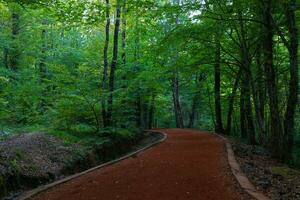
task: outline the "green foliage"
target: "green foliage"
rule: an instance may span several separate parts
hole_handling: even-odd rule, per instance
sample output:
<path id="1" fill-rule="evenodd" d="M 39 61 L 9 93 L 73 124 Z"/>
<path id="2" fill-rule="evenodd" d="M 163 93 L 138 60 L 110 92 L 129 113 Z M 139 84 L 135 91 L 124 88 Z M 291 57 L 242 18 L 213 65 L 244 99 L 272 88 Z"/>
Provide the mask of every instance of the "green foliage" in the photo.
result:
<path id="1" fill-rule="evenodd" d="M 175 127 L 174 96 L 174 77 L 178 79 L 179 98 L 184 124 L 187 128 L 194 116 L 193 128 L 213 130 L 215 125 L 214 106 L 214 74 L 216 43 L 216 37 L 221 41 L 221 102 L 223 122 L 226 123 L 230 96 L 242 62 L 241 41 L 245 39 L 251 57 L 250 70 L 253 76 L 253 85 L 250 99 L 253 113 L 255 113 L 253 90 L 260 87 L 264 90 L 265 122 L 266 129 L 269 129 L 270 112 L 265 82 L 261 84 L 257 81 L 261 64 L 257 63 L 257 53 L 262 41 L 260 11 L 261 2 L 236 0 L 234 4 L 230 1 L 186 1 L 178 5 L 176 1 L 158 0 L 127 0 L 111 1 L 110 10 L 111 25 L 109 32 L 108 65 L 108 76 L 112 61 L 115 12 L 118 3 L 122 8 L 118 58 L 114 83 L 112 110 L 113 122 L 110 127 L 104 127 L 102 100 L 106 103 L 110 94 L 107 80 L 106 89 L 102 89 L 106 19 L 105 14 L 106 8 L 105 1 L 61 0 L 36 1 L 10 0 L 0 2 L 0 117 L 2 130 L 10 132 L 37 131 L 48 132 L 70 143 L 83 141 L 89 143 L 99 136 L 120 137 L 133 137 L 139 130 L 157 127 Z M 284 116 L 290 76 L 288 72 L 289 62 L 289 52 L 276 32 L 274 39 L 274 59 L 280 111 L 280 117 Z M 234 98 L 231 135 L 241 137 L 240 110 L 241 85 L 239 85 Z M 282 16 L 283 10 L 279 3 L 274 3 L 274 18 L 287 38 L 286 22 Z M 299 132 L 299 107 L 296 119 L 295 133 Z M 294 157 L 299 160 L 297 144 Z M 241 36 L 243 26 L 245 30 L 245 38 Z M 296 143 L 299 144 L 299 133 L 296 137 Z M 124 17 L 126 17 L 126 27 L 124 27 Z M 258 139 L 258 130 L 254 130 Z M 126 39 L 122 38 L 125 30 Z M 122 59 L 125 54 L 126 64 Z M 254 121 L 258 117 L 253 115 Z M 255 129 L 258 125 L 256 120 Z M 240 15 L 243 19 L 239 20 Z"/>

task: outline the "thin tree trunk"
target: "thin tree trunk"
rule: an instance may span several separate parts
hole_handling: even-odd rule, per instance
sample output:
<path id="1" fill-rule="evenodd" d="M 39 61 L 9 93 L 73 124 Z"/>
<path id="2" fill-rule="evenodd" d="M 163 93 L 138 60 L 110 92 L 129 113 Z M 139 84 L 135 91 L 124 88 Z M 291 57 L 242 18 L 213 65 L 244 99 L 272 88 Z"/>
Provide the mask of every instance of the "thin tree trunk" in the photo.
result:
<path id="1" fill-rule="evenodd" d="M 205 78 L 205 76 L 202 76 L 204 75 L 200 73 L 200 74 L 196 76 L 195 80 L 195 84 L 198 89 L 199 87 L 199 91 L 197 91 L 195 95 L 194 95 L 192 99 L 191 112 L 189 113 L 189 117 L 188 128 L 190 128 L 194 127 L 196 115 L 197 113 L 197 107 L 199 104 L 201 95 L 200 84 Z"/>
<path id="2" fill-rule="evenodd" d="M 121 30 L 122 28 L 121 37 L 121 46 L 122 52 L 121 56 L 122 60 L 122 69 L 123 67 L 122 74 L 122 81 L 121 86 L 123 94 L 121 98 L 121 122 L 121 128 L 126 128 L 126 124 L 129 120 L 128 116 L 130 116 L 130 111 L 128 111 L 129 101 L 128 103 L 126 91 L 127 85 L 126 78 L 127 80 L 126 61 L 126 25 L 127 27 L 126 20 L 126 11 L 127 13 L 126 6 L 126 0 L 123 1 L 122 10 L 122 25 Z"/>
<path id="3" fill-rule="evenodd" d="M 174 71 L 172 82 L 173 90 L 173 98 L 174 110 L 176 123 L 176 127 L 178 128 L 182 128 L 184 127 L 183 120 L 182 112 L 180 103 L 179 90 L 179 75 L 177 69 L 175 73 Z"/>
<path id="4" fill-rule="evenodd" d="M 105 94 L 107 89 L 106 83 L 107 85 L 107 81 L 108 59 L 108 51 L 109 43 L 110 25 L 110 4 L 109 0 L 106 0 L 106 20 L 105 37 L 105 41 L 103 53 L 104 57 L 103 56 L 104 63 L 103 70 L 102 85 L 101 83 L 102 94 Z M 106 103 L 106 95 L 102 95 L 101 101 L 102 111 L 102 116 L 104 128 L 108 126 L 107 120 Z"/>
<path id="5" fill-rule="evenodd" d="M 154 116 L 155 108 L 155 96 L 156 95 L 152 94 L 150 106 L 149 112 L 148 123 L 148 129 L 152 129 L 153 127 Z"/>
<path id="6" fill-rule="evenodd" d="M 298 84 L 299 80 L 298 73 L 298 47 L 299 43 L 298 38 L 298 32 L 295 13 L 296 7 L 296 0 L 290 0 L 290 4 L 286 5 L 286 14 L 287 22 L 290 38 L 289 52 L 290 68 L 290 73 L 289 92 L 286 111 L 285 113 L 284 126 L 284 143 L 285 151 L 284 159 L 289 160 L 291 156 L 292 147 L 294 140 L 294 127 L 295 115 L 298 99 Z"/>
<path id="7" fill-rule="evenodd" d="M 197 96 L 194 96 L 192 102 L 191 113 L 190 111 L 189 119 L 188 128 L 192 128 L 194 125 L 195 121 L 196 109 L 198 98 Z"/>
<path id="8" fill-rule="evenodd" d="M 142 105 L 142 129 L 146 129 L 148 126 L 149 120 L 148 116 L 149 118 L 149 101 L 144 100 L 143 104 Z"/>
<path id="9" fill-rule="evenodd" d="M 126 9 L 126 0 L 124 0 L 124 4 L 122 8 L 123 8 L 122 17 L 122 57 L 121 55 L 122 59 L 122 62 L 123 66 L 126 66 L 126 28 L 127 24 L 126 17 L 127 10 Z"/>
<path id="10" fill-rule="evenodd" d="M 242 77 L 241 91 L 240 94 L 240 127 L 241 137 L 244 139 L 246 139 L 248 136 L 246 125 L 246 117 L 245 100 L 245 96 L 246 94 L 244 84 L 244 77 Z"/>
<path id="11" fill-rule="evenodd" d="M 251 75 L 249 71 L 246 76 L 247 77 L 245 82 L 246 86 L 245 84 L 246 91 L 245 94 L 245 105 L 247 125 L 247 131 L 249 138 L 249 140 L 250 144 L 255 145 L 256 143 L 256 137 L 254 124 L 253 119 L 253 114 L 251 100 L 251 85 L 250 87 L 251 81 L 250 79 Z"/>
<path id="12" fill-rule="evenodd" d="M 45 74 L 47 74 L 46 63 L 46 51 L 47 47 L 46 42 L 46 29 L 44 28 L 42 30 L 41 36 L 42 44 L 41 51 L 41 55 L 40 60 L 39 67 L 41 82 L 43 83 L 45 80 L 47 75 Z M 46 23 L 44 21 L 43 24 L 45 27 Z"/>
<path id="13" fill-rule="evenodd" d="M 234 109 L 234 102 L 236 95 L 240 80 L 241 72 L 241 70 L 240 69 L 237 75 L 233 86 L 232 91 L 229 98 L 228 108 L 227 119 L 227 125 L 225 133 L 229 135 L 231 134 L 232 120 L 232 116 Z"/>
<path id="14" fill-rule="evenodd" d="M 13 70 L 17 70 L 18 68 L 20 53 L 17 46 L 16 41 L 18 37 L 20 28 L 20 17 L 18 13 L 14 12 L 13 12 L 11 17 L 12 23 L 11 34 L 12 32 L 12 42 L 13 40 L 12 47 L 10 53 L 10 68 Z"/>
<path id="15" fill-rule="evenodd" d="M 121 8 L 119 4 L 117 4 L 116 11 L 116 17 L 115 24 L 114 37 L 113 54 L 111 66 L 110 70 L 109 85 L 109 95 L 108 104 L 107 119 L 108 121 L 107 125 L 110 126 L 112 125 L 113 99 L 114 87 L 115 77 L 115 73 L 117 65 L 118 57 L 118 45 L 120 24 Z"/>
<path id="16" fill-rule="evenodd" d="M 46 82 L 47 74 L 46 57 L 47 44 L 46 39 L 47 39 L 46 36 L 47 33 L 45 28 L 43 28 L 41 32 L 41 39 L 42 43 L 40 60 L 39 65 L 40 78 L 40 82 L 44 87 L 47 86 L 43 84 Z M 44 113 L 46 105 L 46 102 L 45 97 L 47 96 L 49 87 L 46 87 L 47 88 L 43 88 L 42 94 L 42 98 L 40 104 L 40 112 L 43 113 Z M 46 26 L 46 20 L 41 24 L 44 26 Z"/>
<path id="17" fill-rule="evenodd" d="M 141 129 L 142 127 L 142 113 L 141 98 L 139 93 L 136 101 L 136 112 L 135 116 L 136 114 L 136 119 L 137 127 Z"/>
<path id="18" fill-rule="evenodd" d="M 219 36 L 216 36 L 216 46 L 215 56 L 214 75 L 215 80 L 214 87 L 215 105 L 215 118 L 216 116 L 215 131 L 217 133 L 222 133 L 224 132 L 222 120 L 221 100 L 221 74 L 220 70 L 221 60 L 221 46 L 219 38 L 217 38 Z"/>
<path id="19" fill-rule="evenodd" d="M 134 72 L 136 73 L 140 71 L 140 38 L 139 19 L 137 14 L 136 12 L 135 22 L 135 26 L 134 33 L 135 31 L 134 38 L 134 53 L 133 58 L 134 56 Z M 137 84 L 136 98 L 135 103 L 135 114 L 136 126 L 141 129 L 142 129 L 142 99 L 140 89 L 141 89 L 141 85 L 140 80 Z"/>
<path id="20" fill-rule="evenodd" d="M 9 70 L 9 66 L 8 55 L 9 53 L 7 48 L 5 47 L 3 50 L 3 64 L 7 70 L 8 68 Z"/>

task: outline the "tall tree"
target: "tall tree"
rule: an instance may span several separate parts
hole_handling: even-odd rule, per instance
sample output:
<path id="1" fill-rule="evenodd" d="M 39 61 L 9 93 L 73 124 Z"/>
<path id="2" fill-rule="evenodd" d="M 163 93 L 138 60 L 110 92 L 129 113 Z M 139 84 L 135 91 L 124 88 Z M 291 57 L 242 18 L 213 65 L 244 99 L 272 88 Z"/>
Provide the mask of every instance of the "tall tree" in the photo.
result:
<path id="1" fill-rule="evenodd" d="M 271 147 L 273 156 L 282 159 L 283 153 L 282 145 L 281 144 L 283 132 L 282 123 L 281 123 L 278 98 L 278 90 L 276 82 L 276 73 L 274 63 L 274 50 L 273 52 L 274 43 L 273 39 L 274 35 L 274 26 L 272 14 L 273 6 L 273 0 L 266 0 L 262 2 L 264 30 L 263 49 L 264 55 L 263 62 L 264 66 L 269 100 L 270 116 Z"/>
<path id="2" fill-rule="evenodd" d="M 215 131 L 218 133 L 224 133 L 223 125 L 222 120 L 221 100 L 221 45 L 219 37 L 219 35 L 215 37 L 216 46 L 215 53 L 214 75 L 215 83 L 214 81 L 214 85 L 215 105 L 215 119 L 216 117 L 215 126 Z"/>
<path id="3" fill-rule="evenodd" d="M 16 70 L 18 69 L 20 53 L 18 48 L 17 41 L 20 29 L 20 16 L 18 12 L 14 10 L 13 11 L 11 15 L 11 29 L 12 45 L 10 48 L 9 56 L 10 60 L 10 67 L 12 70 Z"/>
<path id="4" fill-rule="evenodd" d="M 120 21 L 121 13 L 121 8 L 119 2 L 117 2 L 116 9 L 115 29 L 114 32 L 113 51 L 112 61 L 111 63 L 109 81 L 109 96 L 108 103 L 107 120 L 107 125 L 110 126 L 112 125 L 112 121 L 113 103 L 113 95 L 115 87 L 115 73 L 118 61 L 118 50 L 119 44 L 118 46 L 119 40 Z"/>
<path id="5" fill-rule="evenodd" d="M 232 124 L 232 117 L 234 109 L 234 103 L 236 96 L 237 91 L 240 83 L 241 70 L 239 70 L 238 74 L 236 76 L 231 93 L 229 97 L 228 103 L 227 120 L 226 130 L 225 133 L 229 135 L 231 134 Z"/>
<path id="6" fill-rule="evenodd" d="M 284 126 L 284 138 L 285 144 L 284 143 L 285 151 L 284 159 L 290 160 L 291 152 L 294 140 L 294 125 L 296 108 L 298 101 L 298 88 L 299 78 L 298 74 L 299 70 L 298 65 L 298 45 L 299 47 L 298 30 L 296 20 L 296 13 L 295 15 L 297 5 L 296 4 L 296 0 L 290 0 L 285 4 L 285 8 L 286 23 L 288 28 L 289 38 L 289 43 L 285 42 L 289 52 L 289 60 L 290 64 L 289 71 L 290 78 L 288 96 L 287 105 L 285 113 Z"/>
<path id="7" fill-rule="evenodd" d="M 104 127 L 106 127 L 108 124 L 107 120 L 106 103 L 106 95 L 105 95 L 107 88 L 106 84 L 107 86 L 108 64 L 108 52 L 110 33 L 110 4 L 109 0 L 106 0 L 106 13 L 105 11 L 106 17 L 105 38 L 105 41 L 103 53 L 103 74 L 101 87 L 102 91 L 101 106 L 102 104 L 102 118 Z"/>
<path id="8" fill-rule="evenodd" d="M 173 72 L 172 83 L 172 93 L 174 109 L 175 117 L 176 127 L 179 128 L 183 128 L 184 126 L 182 111 L 180 102 L 179 87 L 179 73 L 177 68 L 175 72 Z"/>

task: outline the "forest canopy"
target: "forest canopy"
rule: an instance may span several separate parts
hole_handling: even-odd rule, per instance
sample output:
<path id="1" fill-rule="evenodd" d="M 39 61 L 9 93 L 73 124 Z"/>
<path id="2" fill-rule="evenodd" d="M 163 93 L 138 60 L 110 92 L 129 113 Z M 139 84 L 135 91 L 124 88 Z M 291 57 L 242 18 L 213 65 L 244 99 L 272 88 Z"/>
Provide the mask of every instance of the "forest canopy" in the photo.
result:
<path id="1" fill-rule="evenodd" d="M 299 6 L 295 0 L 160 0 L 18 0 L 1 0 L 0 6 L 0 123 L 3 134 L 19 128 L 24 129 L 60 130 L 68 132 L 83 132 L 87 134 L 109 135 L 113 130 L 136 131 L 160 127 L 195 128 L 203 129 L 240 138 L 247 143 L 268 148 L 276 158 L 292 164 L 300 164 L 299 153 L 300 135 L 298 93 L 299 72 L 298 63 L 298 48 Z"/>

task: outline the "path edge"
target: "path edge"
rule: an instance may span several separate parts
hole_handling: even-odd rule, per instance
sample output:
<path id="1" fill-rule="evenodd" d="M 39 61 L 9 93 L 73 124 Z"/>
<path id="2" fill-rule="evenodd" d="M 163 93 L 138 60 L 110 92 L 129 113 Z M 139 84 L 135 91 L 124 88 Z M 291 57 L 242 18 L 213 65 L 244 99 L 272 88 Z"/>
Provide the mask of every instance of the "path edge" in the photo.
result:
<path id="1" fill-rule="evenodd" d="M 127 154 L 121 157 L 108 162 L 102 164 L 84 171 L 73 175 L 68 176 L 62 179 L 49 184 L 44 185 L 40 186 L 35 189 L 26 192 L 20 196 L 12 199 L 17 200 L 27 200 L 34 196 L 38 195 L 38 194 L 54 187 L 72 180 L 94 171 L 114 164 L 124 160 L 141 153 L 163 142 L 167 139 L 167 134 L 163 132 L 154 130 L 146 130 L 146 132 L 158 133 L 163 135 L 163 138 L 162 138 L 143 147 L 133 152 Z"/>
<path id="2" fill-rule="evenodd" d="M 227 156 L 229 165 L 231 169 L 232 173 L 235 177 L 238 182 L 244 191 L 248 193 L 249 195 L 258 200 L 271 200 L 271 199 L 261 192 L 258 191 L 255 187 L 250 181 L 243 171 L 242 171 L 240 166 L 237 161 L 231 144 L 228 139 L 223 136 L 216 133 L 214 134 L 216 135 L 225 141 L 226 145 Z"/>

